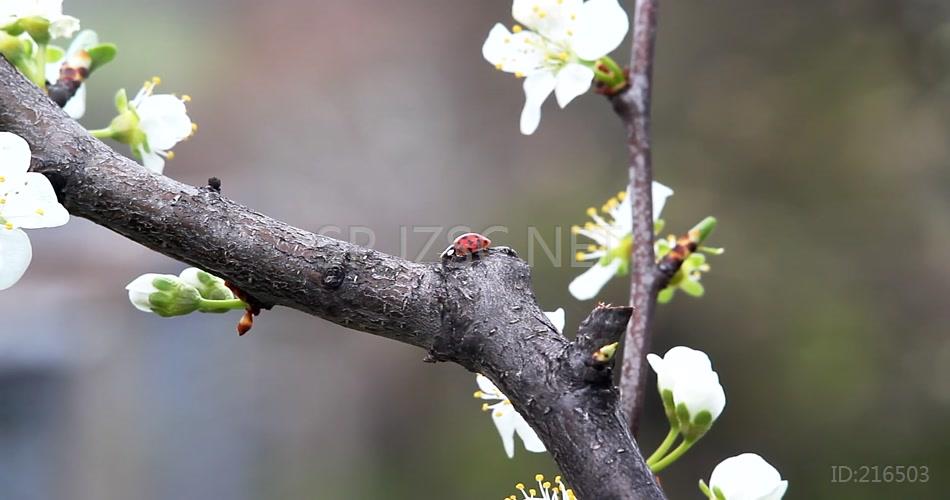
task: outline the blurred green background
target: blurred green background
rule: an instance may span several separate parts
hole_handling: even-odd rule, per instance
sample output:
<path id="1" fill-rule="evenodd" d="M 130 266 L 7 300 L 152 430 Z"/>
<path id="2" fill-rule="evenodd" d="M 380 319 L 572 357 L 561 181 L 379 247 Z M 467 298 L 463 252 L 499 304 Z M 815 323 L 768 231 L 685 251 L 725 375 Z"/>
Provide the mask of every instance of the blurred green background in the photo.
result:
<path id="1" fill-rule="evenodd" d="M 661 478 L 671 498 L 701 498 L 695 483 L 726 457 L 753 450 L 774 464 L 791 483 L 787 499 L 945 498 L 950 476 L 950 264 L 950 4 L 942 0 L 810 0 L 786 1 L 662 2 L 654 99 L 655 175 L 677 191 L 664 212 L 668 230 L 682 231 L 709 213 L 721 221 L 710 243 L 728 248 L 704 279 L 708 295 L 700 300 L 681 295 L 659 310 L 654 350 L 685 344 L 709 353 L 727 391 L 727 409 L 707 438 Z M 422 364 L 423 352 L 285 309 L 265 312 L 246 338 L 234 335 L 236 315 L 165 320 L 138 312 L 127 303 L 123 286 L 142 272 L 178 272 L 183 266 L 78 218 L 65 228 L 32 232 L 35 262 L 23 280 L 0 299 L 0 496 L 11 499 L 488 499 L 514 494 L 514 483 L 557 473 L 549 457 L 519 450 L 508 461 L 489 417 L 472 398 L 475 376 L 452 364 Z M 570 298 L 566 285 L 582 270 L 569 266 L 569 225 L 585 221 L 584 210 L 622 189 L 626 176 L 623 131 L 604 99 L 588 94 L 560 112 L 549 101 L 539 131 L 529 138 L 519 135 L 520 83 L 481 60 L 480 47 L 494 21 L 510 22 L 510 1 L 426 0 L 127 2 L 67 1 L 65 10 L 121 47 L 119 58 L 91 79 L 86 127 L 102 127 L 112 118 L 112 94 L 121 86 L 133 93 L 153 74 L 164 78 L 159 91 L 187 93 L 199 132 L 166 167 L 166 175 L 198 186 L 218 175 L 227 196 L 310 231 L 371 227 L 377 249 L 392 253 L 421 250 L 429 235 L 412 227 L 507 226 L 494 240 L 525 253 L 531 226 L 550 239 L 562 225 L 563 261 L 535 261 L 534 285 L 543 308 L 566 307 L 570 332 L 593 306 Z M 928 484 L 832 484 L 833 465 L 927 465 Z M 649 452 L 666 432 L 656 398 L 650 399 L 641 444 Z M 624 303 L 626 284 L 617 279 L 601 296 L 607 302 Z M 443 231 L 424 257 L 432 260 L 448 241 Z"/>

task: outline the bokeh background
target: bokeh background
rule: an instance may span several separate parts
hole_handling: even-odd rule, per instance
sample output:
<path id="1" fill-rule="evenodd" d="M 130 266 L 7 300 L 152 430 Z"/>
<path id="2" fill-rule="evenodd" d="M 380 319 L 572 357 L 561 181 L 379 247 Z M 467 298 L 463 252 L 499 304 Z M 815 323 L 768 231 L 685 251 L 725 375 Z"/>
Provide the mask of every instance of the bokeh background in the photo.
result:
<path id="1" fill-rule="evenodd" d="M 662 478 L 671 498 L 701 498 L 695 486 L 722 458 L 754 450 L 776 465 L 791 483 L 788 499 L 944 498 L 950 482 L 950 60 L 950 6 L 943 0 L 664 1 L 661 10 L 655 86 L 655 171 L 676 193 L 664 213 L 668 229 L 681 231 L 709 213 L 721 221 L 710 243 L 728 248 L 705 278 L 706 298 L 679 297 L 659 310 L 655 350 L 685 344 L 710 353 L 730 403 L 711 434 Z M 78 218 L 64 228 L 31 232 L 36 256 L 27 277 L 0 297 L 0 493 L 3 499 L 500 499 L 537 473 L 557 473 L 549 457 L 519 450 L 508 460 L 488 416 L 472 396 L 474 376 L 455 365 L 421 363 L 424 352 L 285 309 L 263 313 L 251 334 L 239 339 L 233 330 L 238 314 L 165 320 L 138 312 L 127 303 L 123 286 L 141 272 L 178 272 L 183 266 Z M 311 230 L 371 227 L 377 249 L 393 253 L 420 251 L 428 237 L 418 226 L 508 227 L 495 240 L 525 252 L 530 226 L 551 240 L 562 225 L 563 263 L 535 262 L 534 283 L 543 308 L 566 307 L 570 331 L 593 305 L 571 299 L 566 286 L 580 270 L 569 265 L 569 225 L 584 222 L 584 210 L 623 188 L 626 176 L 623 131 L 603 98 L 588 94 L 560 112 L 549 102 L 539 131 L 530 138 L 519 135 L 520 84 L 480 59 L 480 45 L 494 21 L 511 22 L 509 1 L 414 0 L 124 1 L 67 0 L 66 11 L 120 46 L 120 58 L 92 78 L 86 126 L 107 125 L 116 88 L 135 90 L 151 75 L 163 76 L 161 90 L 191 94 L 190 112 L 201 129 L 166 167 L 166 175 L 198 186 L 218 175 L 227 195 L 274 217 Z M 832 484 L 833 465 L 928 466 L 928 484 Z M 649 452 L 666 432 L 658 400 L 650 399 L 641 444 Z M 601 294 L 605 301 L 624 302 L 626 285 L 619 279 Z M 449 238 L 443 230 L 424 258 L 434 259 Z"/>

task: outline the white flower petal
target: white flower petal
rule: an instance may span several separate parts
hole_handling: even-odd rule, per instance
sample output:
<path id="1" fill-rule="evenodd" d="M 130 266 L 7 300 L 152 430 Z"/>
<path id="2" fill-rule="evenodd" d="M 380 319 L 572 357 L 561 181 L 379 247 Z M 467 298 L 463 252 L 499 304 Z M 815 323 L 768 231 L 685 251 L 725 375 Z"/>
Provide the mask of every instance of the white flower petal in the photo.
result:
<path id="1" fill-rule="evenodd" d="M 19 280 L 25 272 L 31 262 L 32 250 L 28 235 L 23 231 L 18 229 L 8 230 L 0 228 L 0 291 L 9 288 Z"/>
<path id="2" fill-rule="evenodd" d="M 710 490 L 718 488 L 728 500 L 778 500 L 783 496 L 787 488 L 787 481 L 782 480 L 779 472 L 771 465 L 755 453 L 745 453 L 740 455 L 726 459 L 716 466 L 711 475 L 709 484 Z"/>
<path id="3" fill-rule="evenodd" d="M 569 63 L 558 72 L 555 93 L 559 105 L 562 109 L 575 98 L 588 90 L 594 77 L 594 72 L 590 67 L 575 63 Z"/>
<path id="4" fill-rule="evenodd" d="M 165 163 L 165 159 L 153 150 L 149 152 L 140 151 L 143 164 L 146 168 L 155 173 L 162 174 Z"/>
<path id="5" fill-rule="evenodd" d="M 153 150 L 169 150 L 192 133 L 192 123 L 187 114 L 186 106 L 180 98 L 169 94 L 159 94 L 144 97 L 135 108 L 140 118 L 139 127 L 146 134 L 149 146 Z"/>
<path id="6" fill-rule="evenodd" d="M 661 358 L 651 353 L 647 358 L 658 377 L 658 387 L 660 391 L 676 389 L 679 381 L 691 374 L 707 372 L 714 373 L 708 356 L 703 352 L 683 346 L 676 346 L 671 349 Z"/>
<path id="7" fill-rule="evenodd" d="M 593 61 L 606 55 L 617 48 L 624 39 L 629 28 L 628 16 L 617 0 L 589 0 L 582 5 L 577 15 L 577 24 L 572 42 L 572 48 L 576 55 L 584 60 Z"/>
<path id="8" fill-rule="evenodd" d="M 537 453 L 541 453 L 546 451 L 546 447 L 533 429 L 521 415 L 513 410 L 512 410 L 518 418 L 515 421 L 515 431 L 521 439 L 527 451 Z"/>
<path id="9" fill-rule="evenodd" d="M 30 148 L 26 141 L 18 135 L 8 132 L 0 132 L 0 178 L 6 179 L 0 185 L 0 191 L 4 190 L 4 182 L 9 182 L 28 172 L 31 160 L 31 153 Z"/>
<path id="10" fill-rule="evenodd" d="M 512 7 L 512 17 L 519 22 L 555 42 L 562 43 L 567 41 L 569 37 L 568 33 L 573 33 L 576 25 L 576 20 L 582 8 L 582 0 L 514 0 Z"/>
<path id="11" fill-rule="evenodd" d="M 673 399 L 676 406 L 684 404 L 689 411 L 691 420 L 699 413 L 705 411 L 710 412 L 713 422 L 720 416 L 726 403 L 724 391 L 715 372 L 709 371 L 694 371 L 687 373 L 683 373 L 673 389 Z"/>
<path id="12" fill-rule="evenodd" d="M 588 300 L 595 297 L 606 283 L 615 275 L 623 262 L 619 259 L 614 259 L 609 264 L 605 265 L 598 263 L 593 266 L 583 273 L 575 278 L 569 285 L 569 291 L 577 300 Z"/>
<path id="13" fill-rule="evenodd" d="M 520 126 L 521 133 L 525 135 L 531 135 L 537 128 L 539 124 L 541 116 L 541 107 L 543 103 L 555 88 L 557 81 L 555 75 L 551 72 L 545 71 L 526 76 L 523 86 L 526 98 L 523 110 L 521 115 Z"/>
<path id="14" fill-rule="evenodd" d="M 674 193 L 672 189 L 658 182 L 654 181 L 652 185 L 652 198 L 653 206 L 652 204 L 654 222 L 658 219 L 664 208 L 667 200 Z"/>
<path id="15" fill-rule="evenodd" d="M 65 208 L 58 203 L 55 193 L 50 182 L 44 175 L 33 172 L 29 172 L 12 181 L 7 180 L 0 185 L 0 197 L 4 202 L 0 207 L 0 215 L 15 226 L 31 229 L 62 226 L 69 221 L 69 215 Z"/>
<path id="16" fill-rule="evenodd" d="M 86 86 L 84 82 L 79 87 L 75 93 L 66 103 L 63 109 L 71 118 L 78 120 L 84 116 L 86 109 Z"/>
<path id="17" fill-rule="evenodd" d="M 559 308 L 554 311 L 550 312 L 543 312 L 552 323 L 555 327 L 558 333 L 562 333 L 565 325 L 565 312 L 563 308 Z"/>
<path id="18" fill-rule="evenodd" d="M 126 286 L 129 296 L 130 302 L 139 310 L 145 312 L 153 312 L 150 306 L 149 296 L 153 293 L 158 291 L 153 284 L 154 280 L 165 275 L 153 273 L 148 273 L 140 276 L 131 282 Z"/>
<path id="19" fill-rule="evenodd" d="M 476 374 L 476 382 L 480 390 L 484 396 L 482 399 L 505 399 L 500 390 L 488 378 L 481 374 Z"/>
<path id="20" fill-rule="evenodd" d="M 484 58 L 491 64 L 501 64 L 510 50 L 510 42 L 513 35 L 502 23 L 496 23 L 492 28 L 482 47 L 482 53 Z"/>
<path id="21" fill-rule="evenodd" d="M 500 403 L 491 408 L 492 417 L 493 421 L 502 440 L 504 449 L 509 458 L 513 458 L 514 454 L 514 436 L 520 415 L 508 404 Z"/>

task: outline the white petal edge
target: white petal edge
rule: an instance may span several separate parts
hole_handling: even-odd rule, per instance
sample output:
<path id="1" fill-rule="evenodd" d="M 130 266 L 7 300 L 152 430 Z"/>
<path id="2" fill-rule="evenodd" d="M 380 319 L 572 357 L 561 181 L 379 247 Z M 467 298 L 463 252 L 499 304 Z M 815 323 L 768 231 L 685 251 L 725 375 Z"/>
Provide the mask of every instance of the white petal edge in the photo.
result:
<path id="1" fill-rule="evenodd" d="M 9 288 L 19 281 L 29 266 L 32 258 L 32 248 L 28 236 L 24 231 L 17 229 L 12 230 L 0 229 L 0 291 Z"/>
<path id="2" fill-rule="evenodd" d="M 141 151 L 143 165 L 149 170 L 157 174 L 162 174 L 164 169 L 165 161 L 163 157 L 158 154 L 154 151 L 148 152 Z"/>
<path id="3" fill-rule="evenodd" d="M 583 273 L 575 278 L 569 285 L 569 291 L 573 297 L 579 300 L 588 300 L 594 298 L 600 291 L 603 287 L 617 272 L 622 263 L 621 259 L 615 259 L 606 265 L 598 263 L 593 266 Z"/>
<path id="4" fill-rule="evenodd" d="M 547 451 L 545 446 L 528 422 L 518 413 L 512 410 L 518 418 L 515 421 L 515 431 L 521 439 L 527 451 L 535 453 L 542 453 Z"/>
<path id="5" fill-rule="evenodd" d="M 590 67 L 575 63 L 569 63 L 558 72 L 555 93 L 558 104 L 562 108 L 569 104 L 573 99 L 588 91 L 594 76 L 594 72 Z"/>
<path id="6" fill-rule="evenodd" d="M 532 135 L 536 130 L 540 122 L 541 116 L 541 107 L 543 103 L 555 88 L 557 81 L 555 75 L 551 72 L 545 71 L 526 76 L 523 86 L 525 94 L 525 102 L 520 121 L 520 130 L 523 135 Z"/>
<path id="7" fill-rule="evenodd" d="M 565 312 L 563 308 L 559 308 L 554 311 L 548 312 L 543 312 L 552 323 L 555 327 L 558 333 L 562 333 L 565 325 L 566 319 Z"/>
<path id="8" fill-rule="evenodd" d="M 514 458 L 514 435 L 516 431 L 517 424 L 516 419 L 521 418 L 511 406 L 500 403 L 491 409 L 492 419 L 501 438 L 506 455 L 510 458 Z"/>
<path id="9" fill-rule="evenodd" d="M 576 55 L 582 59 L 592 61 L 599 59 L 617 48 L 624 39 L 629 28 L 629 20 L 626 13 L 617 0 L 589 0 L 583 4 L 578 13 L 577 22 L 572 48 Z"/>
<path id="10" fill-rule="evenodd" d="M 0 175 L 8 179 L 17 177 L 26 173 L 29 168 L 31 159 L 31 152 L 28 143 L 21 137 L 15 134 L 8 132 L 0 132 Z M 0 189 L 3 189 L 3 184 L 0 184 Z"/>
<path id="11" fill-rule="evenodd" d="M 86 86 L 84 82 L 79 87 L 73 97 L 69 99 L 63 109 L 71 118 L 78 120 L 84 116 L 86 109 Z"/>
<path id="12" fill-rule="evenodd" d="M 658 219 L 664 208 L 668 198 L 673 195 L 674 191 L 670 188 L 658 182 L 654 181 L 652 184 L 652 205 L 654 222 Z"/>

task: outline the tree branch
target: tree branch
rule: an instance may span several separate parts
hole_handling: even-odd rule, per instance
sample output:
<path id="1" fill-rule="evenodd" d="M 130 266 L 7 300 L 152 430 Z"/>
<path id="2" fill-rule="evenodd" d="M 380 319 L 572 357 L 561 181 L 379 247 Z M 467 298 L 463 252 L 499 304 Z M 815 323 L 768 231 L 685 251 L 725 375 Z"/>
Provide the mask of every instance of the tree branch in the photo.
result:
<path id="1" fill-rule="evenodd" d="M 645 357 L 650 348 L 653 318 L 658 293 L 665 285 L 656 265 L 654 251 L 654 229 L 652 209 L 652 168 L 650 126 L 651 89 L 657 20 L 658 0 L 636 0 L 629 82 L 629 86 L 622 92 L 610 98 L 627 131 L 627 142 L 630 160 L 629 173 L 633 224 L 632 228 L 631 305 L 633 309 L 633 318 L 627 328 L 621 378 L 622 407 L 633 434 L 637 435 L 645 391 L 647 373 Z"/>
<path id="2" fill-rule="evenodd" d="M 439 263 L 416 263 L 298 229 L 252 211 L 210 189 L 193 187 L 147 171 L 92 137 L 0 57 L 0 128 L 20 135 L 32 146 L 32 169 L 47 175 L 67 209 L 149 248 L 214 273 L 230 281 L 267 306 L 281 305 L 297 309 L 342 325 L 427 349 L 430 361 L 452 361 L 492 379 L 539 434 L 577 495 L 585 499 L 664 499 L 620 413 L 617 391 L 610 382 L 610 363 L 591 363 L 591 350 L 622 336 L 631 309 L 598 307 L 584 323 L 575 343 L 557 332 L 540 309 L 531 288 L 529 267 L 508 248 L 493 248 L 478 259 L 446 259 Z"/>

